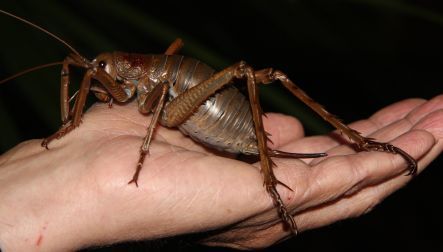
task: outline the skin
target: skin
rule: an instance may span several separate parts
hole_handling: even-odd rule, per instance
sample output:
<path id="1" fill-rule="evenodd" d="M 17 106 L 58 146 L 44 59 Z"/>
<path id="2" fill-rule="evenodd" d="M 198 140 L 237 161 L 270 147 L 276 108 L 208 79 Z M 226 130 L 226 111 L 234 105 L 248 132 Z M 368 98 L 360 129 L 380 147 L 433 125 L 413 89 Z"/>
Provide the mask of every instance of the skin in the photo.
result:
<path id="1" fill-rule="evenodd" d="M 153 239 L 210 230 L 219 230 L 200 242 L 205 244 L 241 248 L 263 248 L 292 235 L 283 226 L 271 199 L 264 189 L 258 163 L 250 164 L 229 158 L 199 145 L 181 134 L 178 130 L 158 127 L 148 156 L 140 175 L 138 187 L 126 183 L 132 178 L 142 141 L 150 118 L 138 113 L 135 102 L 124 106 L 115 105 L 111 110 L 106 104 L 95 104 L 84 116 L 80 127 L 61 139 L 49 143 L 50 151 L 40 147 L 41 140 L 31 140 L 22 143 L 0 156 L 0 246 L 3 251 L 62 251 L 137 239 Z M 300 231 L 321 227 L 343 219 L 359 216 L 371 210 L 386 197 L 408 183 L 413 177 L 405 176 L 406 164 L 400 156 L 377 152 L 357 152 L 335 135 L 305 137 L 300 122 L 293 118 L 277 114 L 269 114 L 264 120 L 266 130 L 272 134 L 273 148 L 291 152 L 327 152 L 329 157 L 308 160 L 282 159 L 275 158 L 277 178 L 294 189 L 294 193 L 279 185 L 278 189 L 288 208 L 294 215 Z M 408 99 L 382 109 L 369 118 L 353 123 L 351 127 L 380 141 L 388 141 L 406 151 L 419 161 L 419 173 L 442 152 L 443 146 L 443 95 L 427 101 L 420 99 Z"/>

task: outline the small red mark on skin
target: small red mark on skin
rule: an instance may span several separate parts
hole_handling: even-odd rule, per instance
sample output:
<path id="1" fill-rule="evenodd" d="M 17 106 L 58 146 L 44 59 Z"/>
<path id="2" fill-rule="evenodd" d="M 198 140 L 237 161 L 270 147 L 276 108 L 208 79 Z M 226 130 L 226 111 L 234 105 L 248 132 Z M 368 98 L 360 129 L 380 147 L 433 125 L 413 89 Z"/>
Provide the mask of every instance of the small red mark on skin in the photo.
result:
<path id="1" fill-rule="evenodd" d="M 287 200 L 290 201 L 292 199 L 291 196 L 288 196 Z"/>
<path id="2" fill-rule="evenodd" d="M 43 239 L 43 234 L 39 234 L 39 235 L 35 243 L 35 244 L 38 248 L 41 244 Z M 47 229 L 48 222 L 47 224 L 46 222 L 42 228 L 43 231 Z"/>
<path id="3" fill-rule="evenodd" d="M 40 246 L 43 239 L 43 235 L 41 233 L 36 241 L 36 246 Z"/>

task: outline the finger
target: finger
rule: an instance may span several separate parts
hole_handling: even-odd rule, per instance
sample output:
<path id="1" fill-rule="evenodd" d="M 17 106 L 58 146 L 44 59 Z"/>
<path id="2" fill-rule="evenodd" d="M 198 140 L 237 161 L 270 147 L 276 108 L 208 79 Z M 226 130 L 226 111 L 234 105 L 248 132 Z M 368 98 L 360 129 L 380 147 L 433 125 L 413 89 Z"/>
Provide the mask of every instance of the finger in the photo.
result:
<path id="1" fill-rule="evenodd" d="M 369 117 L 369 121 L 375 126 L 374 131 L 400 119 L 404 118 L 406 116 L 412 111 L 421 106 L 428 101 L 424 99 L 413 98 L 407 99 L 390 105 L 374 113 L 373 115 Z M 369 131 L 364 133 L 369 134 L 374 133 Z"/>
<path id="2" fill-rule="evenodd" d="M 377 112 L 369 118 L 372 124 L 376 126 L 372 132 L 363 132 L 362 130 L 363 135 L 368 135 L 372 137 L 384 137 L 382 131 L 378 131 L 381 129 L 385 130 L 384 128 L 388 129 L 384 132 L 389 132 L 392 128 L 389 130 L 388 126 L 400 128 L 403 130 L 408 128 L 407 124 L 411 125 L 411 128 L 427 115 L 436 111 L 443 109 L 443 95 L 434 97 L 434 98 L 428 101 L 420 99 L 412 99 L 406 100 L 402 102 L 396 103 L 381 110 Z M 394 124 L 396 126 L 390 126 Z"/>
<path id="3" fill-rule="evenodd" d="M 416 107 L 413 111 L 409 113 L 407 117 L 411 122 L 415 122 L 419 121 L 428 114 L 433 112 L 439 110 L 443 109 L 443 95 L 440 95 L 433 98 L 421 106 Z"/>
<path id="4" fill-rule="evenodd" d="M 443 148 L 443 109 L 441 109 L 429 114 L 425 117 L 420 120 L 413 128 L 419 130 L 424 130 L 432 134 L 435 140 L 436 144 L 432 150 L 423 158 L 419 161 L 427 164 L 429 163 L 442 152 Z"/>
<path id="5" fill-rule="evenodd" d="M 345 197 L 333 203 L 324 205 L 316 208 L 312 208 L 300 214 L 296 218 L 299 224 L 301 230 L 307 230 L 331 224 L 338 221 L 359 216 L 369 212 L 385 198 L 399 188 L 392 188 L 391 190 L 387 190 L 378 186 L 366 188 L 351 197 Z M 384 196 L 380 195 L 381 192 Z"/>
<path id="6" fill-rule="evenodd" d="M 299 120 L 291 116 L 275 113 L 267 113 L 263 117 L 263 121 L 264 127 L 266 132 L 270 134 L 268 138 L 272 141 L 267 145 L 272 148 L 277 148 L 281 146 L 290 142 L 296 141 L 304 136 L 304 132 L 303 127 Z"/>

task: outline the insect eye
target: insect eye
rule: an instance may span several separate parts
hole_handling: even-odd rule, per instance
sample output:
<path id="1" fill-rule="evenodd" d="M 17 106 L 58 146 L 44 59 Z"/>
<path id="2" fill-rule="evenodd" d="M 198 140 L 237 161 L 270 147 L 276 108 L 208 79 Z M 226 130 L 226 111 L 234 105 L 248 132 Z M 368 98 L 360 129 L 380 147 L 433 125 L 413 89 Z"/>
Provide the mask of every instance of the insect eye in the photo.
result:
<path id="1" fill-rule="evenodd" d="M 104 61 L 100 61 L 99 64 L 100 69 L 101 68 L 105 68 L 106 66 L 106 62 Z"/>

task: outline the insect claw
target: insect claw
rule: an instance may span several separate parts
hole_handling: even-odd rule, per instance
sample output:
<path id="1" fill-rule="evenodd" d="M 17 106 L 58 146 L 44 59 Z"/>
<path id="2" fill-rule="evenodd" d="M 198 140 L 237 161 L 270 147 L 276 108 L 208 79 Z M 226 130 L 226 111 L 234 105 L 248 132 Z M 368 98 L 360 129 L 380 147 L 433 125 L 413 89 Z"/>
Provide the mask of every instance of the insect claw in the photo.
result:
<path id="1" fill-rule="evenodd" d="M 272 197 L 275 203 L 279 210 L 279 214 L 285 225 L 285 227 L 289 228 L 291 232 L 295 235 L 297 235 L 298 231 L 298 229 L 294 219 L 290 213 L 288 211 L 284 205 L 282 200 L 275 187 L 274 183 L 271 184 L 273 185 L 266 185 L 266 188 Z M 288 188 L 292 191 L 292 189 L 291 189 L 283 183 L 277 180 L 273 181 L 277 183 L 281 184 Z"/>
<path id="2" fill-rule="evenodd" d="M 49 142 L 46 138 L 42 141 L 41 146 L 47 149 L 48 150 L 49 150 L 48 145 Z"/>
<path id="3" fill-rule="evenodd" d="M 113 106 L 113 98 L 110 98 L 109 102 L 108 103 L 108 108 L 112 108 Z"/>
<path id="4" fill-rule="evenodd" d="M 360 144 L 359 147 L 360 148 L 366 151 L 379 151 L 394 154 L 398 154 L 403 157 L 406 162 L 408 165 L 409 172 L 408 170 L 407 176 L 412 175 L 412 176 L 416 174 L 417 172 L 417 161 L 413 158 L 407 153 L 401 149 L 395 146 L 388 143 L 382 143 L 374 141 L 373 138 L 365 138 L 363 144 Z"/>
<path id="5" fill-rule="evenodd" d="M 290 228 L 291 233 L 295 236 L 298 235 L 298 228 L 296 224 L 294 219 L 293 218 L 289 218 Z"/>
<path id="6" fill-rule="evenodd" d="M 404 151 L 401 149 L 397 147 L 393 146 L 392 149 L 394 154 L 400 154 L 405 160 L 408 164 L 408 166 L 409 172 L 405 175 L 409 176 L 413 176 L 417 174 L 417 170 L 418 164 L 417 166 L 417 161 Z"/>
<path id="7" fill-rule="evenodd" d="M 138 183 L 137 180 L 139 179 L 135 178 L 132 179 L 127 183 L 130 184 L 134 183 L 136 187 L 138 187 Z"/>

